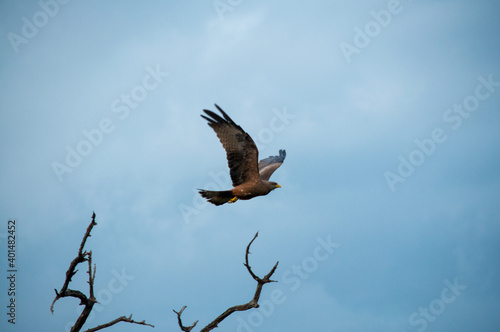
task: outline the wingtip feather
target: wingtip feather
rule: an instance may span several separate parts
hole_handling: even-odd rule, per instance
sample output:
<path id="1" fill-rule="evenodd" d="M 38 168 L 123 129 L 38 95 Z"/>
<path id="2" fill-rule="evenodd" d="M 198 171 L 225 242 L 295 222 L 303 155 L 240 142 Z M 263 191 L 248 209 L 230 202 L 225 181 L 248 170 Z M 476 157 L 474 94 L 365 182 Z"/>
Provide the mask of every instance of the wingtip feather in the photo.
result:
<path id="1" fill-rule="evenodd" d="M 221 113 L 227 122 L 232 123 L 230 124 L 235 124 L 233 120 L 216 104 L 214 104 L 215 106 Z"/>
<path id="2" fill-rule="evenodd" d="M 280 149 L 279 152 L 279 156 L 284 160 L 286 156 L 286 150 L 284 149 Z"/>

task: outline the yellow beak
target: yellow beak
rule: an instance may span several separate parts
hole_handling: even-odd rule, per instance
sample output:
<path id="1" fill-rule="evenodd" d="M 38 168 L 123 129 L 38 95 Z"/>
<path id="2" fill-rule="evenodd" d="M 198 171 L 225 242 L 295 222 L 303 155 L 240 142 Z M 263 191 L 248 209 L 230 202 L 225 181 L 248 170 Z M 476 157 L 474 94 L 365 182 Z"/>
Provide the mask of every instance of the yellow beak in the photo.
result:
<path id="1" fill-rule="evenodd" d="M 277 184 L 276 183 L 276 188 L 281 188 L 281 185 Z"/>

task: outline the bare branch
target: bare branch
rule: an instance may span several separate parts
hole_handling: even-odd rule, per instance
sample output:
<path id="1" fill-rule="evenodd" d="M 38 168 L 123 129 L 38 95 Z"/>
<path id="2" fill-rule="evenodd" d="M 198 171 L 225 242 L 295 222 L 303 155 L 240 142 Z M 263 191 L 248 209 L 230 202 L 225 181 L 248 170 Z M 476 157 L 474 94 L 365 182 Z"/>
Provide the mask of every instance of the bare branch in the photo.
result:
<path id="1" fill-rule="evenodd" d="M 144 320 L 140 322 L 135 321 L 132 319 L 132 315 L 128 316 L 130 317 L 122 316 L 112 321 L 87 330 L 83 332 L 92 332 L 100 330 L 114 325 L 118 323 L 119 322 L 126 322 L 134 324 L 141 325 L 149 326 L 154 328 L 154 325 L 149 324 L 144 321 Z"/>
<path id="2" fill-rule="evenodd" d="M 268 274 L 261 278 L 254 274 L 249 264 L 248 257 L 250 253 L 250 247 L 258 235 L 258 231 L 248 245 L 246 251 L 245 257 L 245 261 L 244 265 L 247 269 L 252 278 L 257 281 L 257 287 L 254 296 L 248 303 L 240 305 L 236 305 L 227 309 L 226 311 L 219 316 L 213 321 L 203 328 L 200 332 L 207 332 L 217 328 L 220 323 L 231 314 L 237 311 L 245 311 L 254 308 L 258 308 L 259 306 L 258 302 L 260 298 L 261 292 L 264 284 L 276 281 L 270 279 L 274 273 L 278 266 L 279 262 L 277 262 Z M 197 322 L 194 323 L 193 326 L 188 329 L 182 326 L 181 320 L 180 316 L 186 307 L 185 305 L 177 314 L 178 315 L 179 325 L 183 331 L 190 331 L 195 326 Z"/>
<path id="3" fill-rule="evenodd" d="M 82 305 L 85 305 L 88 300 L 86 296 L 81 292 L 68 289 L 69 284 L 74 276 L 78 270 L 75 270 L 77 265 L 82 262 L 86 261 L 86 255 L 83 251 L 84 246 L 88 238 L 93 227 L 98 224 L 95 221 L 95 213 L 93 211 L 92 220 L 88 227 L 80 245 L 80 247 L 76 258 L 71 262 L 69 267 L 66 273 L 66 278 L 64 284 L 58 293 L 56 289 L 56 296 L 51 305 L 50 310 L 53 315 L 54 310 L 53 310 L 55 302 L 60 298 L 69 296 L 72 297 L 76 297 L 80 299 Z"/>
<path id="4" fill-rule="evenodd" d="M 183 326 L 181 318 L 181 316 L 183 312 L 186 308 L 186 306 L 183 306 L 179 312 L 172 310 L 177 314 L 178 322 L 179 326 L 183 332 L 189 332 L 195 327 L 198 322 L 198 320 L 193 323 L 192 325 L 187 327 Z"/>
<path id="5" fill-rule="evenodd" d="M 81 330 L 92 310 L 94 305 L 97 301 L 94 295 L 94 283 L 96 272 L 96 265 L 94 264 L 92 269 L 92 251 L 83 251 L 86 241 L 90 235 L 92 228 L 97 224 L 95 221 L 95 213 L 93 213 L 91 222 L 87 229 L 79 248 L 78 255 L 70 264 L 70 266 L 66 273 L 66 279 L 60 291 L 55 290 L 56 296 L 52 303 L 50 309 L 52 313 L 55 302 L 62 297 L 74 297 L 80 299 L 80 305 L 84 305 L 84 308 L 71 330 L 71 332 L 77 332 Z M 77 272 L 76 266 L 86 261 L 88 262 L 88 271 L 89 297 L 77 290 L 72 290 L 68 288 L 72 278 Z M 125 316 L 120 317 L 106 324 L 100 325 L 86 331 L 96 331 L 113 325 L 121 321 L 141 325 L 154 326 L 143 321 L 139 322 L 132 320 L 132 314 L 128 318 Z"/>
<path id="6" fill-rule="evenodd" d="M 94 283 L 96 270 L 96 266 L 94 263 L 94 269 L 92 273 L 92 251 L 90 251 L 87 253 L 88 259 L 88 268 L 89 282 L 88 280 L 89 288 L 89 299 L 95 301 L 94 290 Z"/>
<path id="7" fill-rule="evenodd" d="M 96 216 L 94 211 L 93 213 L 91 222 L 87 229 L 83 239 L 80 245 L 78 255 L 81 256 L 83 255 L 83 249 L 87 239 L 91 236 L 90 233 L 93 227 L 98 224 L 95 222 L 95 218 Z"/>
<path id="8" fill-rule="evenodd" d="M 97 301 L 94 299 L 88 299 L 83 310 L 75 323 L 75 325 L 71 328 L 70 332 L 77 332 L 81 330 L 92 310 L 94 305 Z"/>
<path id="9" fill-rule="evenodd" d="M 85 306 L 83 310 L 75 323 L 75 325 L 71 328 L 70 332 L 77 332 L 81 330 L 92 310 L 95 303 L 97 302 L 94 296 L 94 290 L 95 268 L 95 264 L 93 273 L 92 271 L 92 251 L 86 252 L 82 252 L 86 239 L 90 236 L 90 232 L 95 223 L 95 213 L 93 213 L 92 221 L 88 228 L 81 245 L 79 250 L 79 254 L 83 255 L 88 262 L 88 268 L 89 282 L 88 280 L 89 288 L 89 296 L 82 304 Z"/>
<path id="10" fill-rule="evenodd" d="M 247 269 L 252 277 L 252 278 L 258 282 L 259 278 L 259 277 L 254 274 L 249 265 L 248 261 L 248 257 L 250 253 L 250 247 L 251 245 L 258 236 L 258 232 L 257 232 L 246 248 L 245 261 L 244 265 Z"/>

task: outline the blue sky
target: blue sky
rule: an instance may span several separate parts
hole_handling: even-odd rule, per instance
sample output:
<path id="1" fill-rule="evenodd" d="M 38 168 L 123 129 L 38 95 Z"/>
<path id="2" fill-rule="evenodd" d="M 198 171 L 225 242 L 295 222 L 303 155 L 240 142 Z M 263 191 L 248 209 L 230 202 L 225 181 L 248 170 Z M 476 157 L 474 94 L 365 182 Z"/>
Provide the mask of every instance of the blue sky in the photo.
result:
<path id="1" fill-rule="evenodd" d="M 2 331 L 66 331 L 77 318 L 78 300 L 60 299 L 52 316 L 48 308 L 78 247 L 94 210 L 98 221 L 87 244 L 97 266 L 95 289 L 101 304 L 96 306 L 86 329 L 128 314 L 155 325 L 154 331 L 179 331 L 173 311 L 187 305 L 183 321 L 204 326 L 230 306 L 249 302 L 257 286 L 242 264 L 246 246 L 258 230 L 249 263 L 261 277 L 279 260 L 274 283 L 264 286 L 260 308 L 232 315 L 217 328 L 221 331 L 498 331 L 500 326 L 499 251 L 500 81 L 500 9 L 497 1 L 318 1 L 298 3 L 271 1 L 140 2 L 8 1 L 0 3 L 0 104 L 0 176 L 1 252 L 2 273 L 6 273 L 7 220 L 17 220 L 17 313 L 15 326 L 6 321 L 8 279 L 1 277 Z M 213 109 L 216 102 L 255 139 L 263 158 L 286 148 L 288 158 L 272 178 L 283 186 L 267 196 L 218 207 L 207 204 L 196 193 L 196 188 L 229 188 L 224 150 L 213 132 L 199 115 L 204 108 Z M 87 292 L 85 269 L 82 265 L 71 287 Z M 147 331 L 151 328 L 122 323 L 109 331 Z"/>

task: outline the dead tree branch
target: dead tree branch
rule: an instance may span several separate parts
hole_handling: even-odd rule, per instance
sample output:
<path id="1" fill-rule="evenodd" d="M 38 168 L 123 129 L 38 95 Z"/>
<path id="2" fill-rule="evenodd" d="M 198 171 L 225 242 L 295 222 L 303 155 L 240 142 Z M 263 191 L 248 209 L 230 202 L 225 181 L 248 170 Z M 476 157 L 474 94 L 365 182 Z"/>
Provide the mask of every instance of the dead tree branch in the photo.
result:
<path id="1" fill-rule="evenodd" d="M 201 330 L 200 332 L 207 332 L 217 328 L 220 323 L 231 314 L 237 311 L 245 311 L 250 309 L 259 307 L 258 301 L 259 301 L 262 289 L 265 284 L 277 281 L 269 279 L 274 273 L 279 263 L 279 262 L 276 263 L 269 273 L 262 278 L 258 277 L 252 270 L 249 264 L 248 257 L 250 253 L 250 247 L 259 234 L 257 232 L 246 248 L 245 261 L 244 265 L 247 269 L 252 278 L 257 281 L 257 287 L 254 296 L 248 303 L 240 305 L 236 305 L 229 308 Z M 186 307 L 185 305 L 179 312 L 174 311 L 178 317 L 178 322 L 180 327 L 182 331 L 190 331 L 196 325 L 197 321 L 190 327 L 185 327 L 182 325 L 181 316 L 182 313 Z"/>
<path id="2" fill-rule="evenodd" d="M 89 329 L 83 332 L 92 332 L 100 330 L 114 325 L 119 322 L 126 322 L 139 325 L 144 325 L 149 326 L 154 328 L 154 325 L 149 324 L 144 321 L 144 320 L 140 322 L 135 321 L 132 319 L 132 315 L 128 316 L 130 317 L 122 316 L 108 323 L 100 325 L 96 327 Z"/>
<path id="3" fill-rule="evenodd" d="M 56 301 L 64 297 L 74 297 L 80 299 L 80 305 L 84 305 L 84 308 L 80 315 L 77 319 L 74 326 L 69 330 L 72 332 L 79 332 L 85 323 L 92 310 L 94 305 L 97 301 L 94 295 L 94 283 L 96 271 L 96 265 L 92 266 L 92 251 L 84 251 L 84 247 L 88 238 L 93 228 L 96 224 L 95 219 L 96 215 L 93 213 L 91 222 L 88 227 L 80 245 L 77 256 L 72 261 L 66 273 L 66 278 L 59 292 L 56 288 L 55 290 L 56 295 L 50 307 L 50 311 L 54 314 L 54 306 Z M 68 288 L 73 276 L 79 271 L 76 268 L 78 264 L 85 262 L 86 260 L 88 263 L 88 274 L 89 294 L 88 298 L 82 291 L 74 290 Z M 122 321 L 140 325 L 155 326 L 145 323 L 145 321 L 139 322 L 132 320 L 132 314 L 128 318 L 124 316 L 118 318 L 110 322 L 88 330 L 86 331 L 89 332 L 96 331 L 113 325 Z"/>
<path id="4" fill-rule="evenodd" d="M 198 320 L 194 322 L 191 326 L 187 327 L 183 326 L 182 319 L 181 321 L 181 316 L 183 312 L 186 308 L 186 306 L 183 306 L 179 312 L 173 310 L 176 315 L 177 313 L 178 323 L 180 327 L 183 332 L 189 332 L 195 327 L 198 322 Z"/>
<path id="5" fill-rule="evenodd" d="M 77 257 L 73 259 L 66 273 L 66 278 L 64 284 L 59 292 L 55 289 L 56 296 L 52 303 L 50 309 L 52 313 L 54 312 L 53 308 L 56 301 L 63 297 L 75 297 L 80 299 L 80 304 L 85 306 L 82 312 L 78 318 L 74 326 L 72 327 L 71 332 L 75 331 L 79 331 L 87 319 L 96 301 L 93 295 L 93 281 L 91 265 L 91 252 L 83 251 L 84 246 L 90 234 L 93 227 L 97 224 L 95 221 L 95 213 L 93 213 L 91 222 L 87 228 L 86 232 L 80 245 Z M 88 272 L 89 276 L 89 281 L 91 293 L 89 298 L 80 291 L 68 289 L 69 284 L 72 280 L 72 278 L 78 271 L 76 268 L 78 264 L 85 262 L 85 261 L 89 261 L 89 268 Z"/>
<path id="6" fill-rule="evenodd" d="M 95 219 L 95 213 L 93 213 L 91 222 L 87 229 L 82 241 L 76 258 L 71 262 L 69 267 L 66 273 L 66 278 L 64 284 L 59 292 L 55 289 L 56 296 L 51 305 L 50 310 L 53 314 L 54 310 L 53 309 L 55 302 L 61 298 L 69 296 L 78 298 L 81 302 L 80 305 L 85 305 L 88 301 L 87 297 L 79 291 L 75 291 L 67 288 L 70 282 L 71 282 L 72 278 L 79 270 L 75 270 L 77 265 L 81 263 L 86 261 L 87 252 L 83 252 L 83 249 L 88 237 L 90 237 L 90 233 L 92 229 L 96 224 Z"/>

